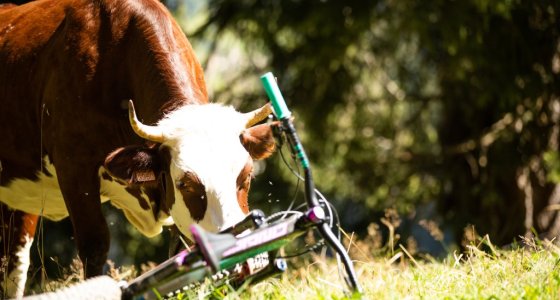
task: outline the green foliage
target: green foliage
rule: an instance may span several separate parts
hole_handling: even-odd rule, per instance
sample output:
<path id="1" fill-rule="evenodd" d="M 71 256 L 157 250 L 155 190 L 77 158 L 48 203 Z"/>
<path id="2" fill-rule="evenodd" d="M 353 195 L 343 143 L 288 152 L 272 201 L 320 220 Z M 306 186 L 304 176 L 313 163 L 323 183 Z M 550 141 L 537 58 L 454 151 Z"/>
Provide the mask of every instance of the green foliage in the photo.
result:
<path id="1" fill-rule="evenodd" d="M 560 183 L 560 156 L 558 152 L 552 151 L 548 151 L 543 154 L 543 158 L 545 165 L 547 168 L 549 172 L 548 173 L 548 179 L 553 182 Z"/>
<path id="2" fill-rule="evenodd" d="M 209 23 L 194 35 L 204 40 L 218 40 L 232 33 L 245 42 L 242 47 L 248 60 L 256 56 L 265 56 L 267 62 L 251 64 L 245 69 L 237 69 L 237 77 L 253 74 L 253 82 L 243 81 L 241 85 L 250 88 L 238 90 L 226 83 L 227 90 L 216 90 L 215 98 L 223 99 L 249 99 L 241 105 L 253 105 L 249 100 L 263 97 L 262 89 L 256 87 L 258 75 L 268 69 L 274 70 L 291 108 L 296 111 L 296 121 L 310 155 L 318 182 L 331 194 L 343 199 L 353 199 L 372 208 L 382 205 L 396 205 L 406 208 L 408 203 L 431 199 L 440 188 L 433 176 L 407 164 L 414 155 L 430 157 L 438 153 L 436 129 L 431 123 L 439 107 L 420 101 L 402 101 L 406 95 L 413 93 L 423 99 L 432 96 L 435 88 L 432 83 L 421 87 L 425 90 L 419 93 L 414 82 L 403 88 L 393 78 L 399 71 L 391 60 L 379 60 L 372 51 L 386 51 L 388 47 L 377 46 L 380 30 L 372 20 L 376 13 L 376 2 L 356 1 L 343 3 L 333 2 L 316 3 L 291 1 L 286 2 L 214 1 L 209 4 Z M 385 42 L 397 48 L 398 60 L 414 63 L 408 53 L 418 46 L 412 40 L 399 46 L 392 41 Z M 420 184 L 426 188 L 417 189 Z M 216 26 L 214 31 L 207 28 Z"/>
<path id="3" fill-rule="evenodd" d="M 195 21 L 200 25 L 189 35 L 201 53 L 208 53 L 203 61 L 214 99 L 241 107 L 254 107 L 263 102 L 264 94 L 257 77 L 269 69 L 275 72 L 289 105 L 293 110 L 320 187 L 342 206 L 358 205 L 368 212 L 378 211 L 385 207 L 396 207 L 401 211 L 412 211 L 420 203 L 438 201 L 442 213 L 458 232 L 469 222 L 495 237 L 499 243 L 507 242 L 535 226 L 544 231 L 560 218 L 543 219 L 541 208 L 549 201 L 554 175 L 549 176 L 543 154 L 558 151 L 560 55 L 559 50 L 558 1 L 479 0 L 459 1 L 294 1 L 212 0 L 202 10 L 207 22 Z M 530 178 L 533 194 L 533 222 L 526 217 L 525 192 L 518 184 L 524 175 Z M 288 179 L 276 162 L 266 172 L 284 183 Z M 288 193 L 257 184 L 256 189 L 266 189 L 287 199 Z"/>

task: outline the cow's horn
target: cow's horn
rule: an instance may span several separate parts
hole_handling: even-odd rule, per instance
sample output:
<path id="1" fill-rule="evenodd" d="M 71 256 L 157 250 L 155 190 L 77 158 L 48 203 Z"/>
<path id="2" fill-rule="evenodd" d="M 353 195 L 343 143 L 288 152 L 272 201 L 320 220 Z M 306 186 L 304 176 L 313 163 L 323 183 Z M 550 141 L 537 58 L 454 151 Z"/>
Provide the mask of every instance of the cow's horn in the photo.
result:
<path id="1" fill-rule="evenodd" d="M 255 110 L 251 112 L 243 114 L 247 117 L 246 128 L 252 127 L 252 126 L 266 118 L 268 115 L 272 113 L 272 109 L 270 103 L 267 103 L 267 104 L 258 109 Z"/>
<path id="2" fill-rule="evenodd" d="M 154 142 L 163 143 L 164 141 L 164 136 L 162 131 L 158 127 L 146 125 L 142 123 L 138 120 L 132 100 L 129 100 L 128 107 L 129 115 L 129 119 L 131 126 L 136 134 L 143 138 Z"/>

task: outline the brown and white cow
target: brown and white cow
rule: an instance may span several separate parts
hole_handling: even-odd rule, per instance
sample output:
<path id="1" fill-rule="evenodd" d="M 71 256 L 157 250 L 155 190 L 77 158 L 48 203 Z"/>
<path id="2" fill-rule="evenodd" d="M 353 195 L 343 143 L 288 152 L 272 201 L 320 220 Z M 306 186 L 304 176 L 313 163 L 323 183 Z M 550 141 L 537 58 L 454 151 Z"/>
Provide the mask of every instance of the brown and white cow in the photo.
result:
<path id="1" fill-rule="evenodd" d="M 0 194 L 2 223 L 0 253 L 4 257 L 0 283 L 6 296 L 22 296 L 28 265 L 28 250 L 33 238 L 38 215 L 54 220 L 70 217 L 79 254 L 88 277 L 101 274 L 109 247 L 109 230 L 101 210 L 101 203 L 108 200 L 123 211 L 126 217 L 139 231 L 148 236 L 159 234 L 164 225 L 175 224 L 183 234 L 189 235 L 189 225 L 196 222 L 208 230 L 217 231 L 238 221 L 248 212 L 247 196 L 254 159 L 264 159 L 272 153 L 274 146 L 270 124 L 255 125 L 271 111 L 268 106 L 244 115 L 230 107 L 208 103 L 202 70 L 186 37 L 163 5 L 156 0 L 39 0 L 19 6 L 0 6 Z"/>

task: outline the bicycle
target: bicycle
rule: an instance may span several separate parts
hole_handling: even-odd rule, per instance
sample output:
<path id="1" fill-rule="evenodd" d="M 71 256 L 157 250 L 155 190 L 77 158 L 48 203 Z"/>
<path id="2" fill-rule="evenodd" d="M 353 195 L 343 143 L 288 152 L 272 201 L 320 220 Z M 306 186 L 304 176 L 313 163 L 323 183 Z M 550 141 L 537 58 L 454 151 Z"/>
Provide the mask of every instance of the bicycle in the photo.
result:
<path id="1" fill-rule="evenodd" d="M 94 297 L 100 296 L 106 299 L 158 299 L 196 290 L 203 282 L 208 281 L 216 288 L 225 285 L 237 288 L 247 283 L 255 283 L 286 270 L 287 265 L 285 259 L 277 255 L 279 249 L 315 228 L 342 262 L 346 274 L 345 280 L 353 296 L 360 297 L 363 292 L 354 270 L 352 261 L 336 235 L 332 231 L 335 216 L 333 207 L 315 188 L 308 159 L 292 122 L 291 114 L 273 76 L 270 72 L 260 77 L 266 92 L 271 101 L 274 114 L 281 125 L 279 134 L 284 135 L 289 144 L 292 155 L 296 158 L 303 170 L 304 176 L 306 211 L 286 211 L 277 213 L 267 218 L 261 210 L 254 210 L 240 223 L 217 234 L 207 232 L 197 225 L 190 227 L 196 245 L 190 249 L 185 249 L 156 267 L 127 283 L 116 281 L 107 276 L 102 276 L 88 280 L 58 292 L 32 296 L 25 299 L 39 299 L 82 298 L 86 295 Z"/>

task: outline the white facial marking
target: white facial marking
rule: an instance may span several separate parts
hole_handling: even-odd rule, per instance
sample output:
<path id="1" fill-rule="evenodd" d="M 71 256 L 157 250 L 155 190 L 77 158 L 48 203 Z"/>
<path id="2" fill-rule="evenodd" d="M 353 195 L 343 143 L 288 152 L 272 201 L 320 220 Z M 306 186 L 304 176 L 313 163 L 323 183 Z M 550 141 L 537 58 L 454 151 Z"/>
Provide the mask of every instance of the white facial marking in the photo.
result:
<path id="1" fill-rule="evenodd" d="M 169 134 L 165 143 L 171 150 L 172 161 L 170 168 L 172 180 L 178 180 L 187 172 L 191 172 L 197 175 L 201 182 L 205 186 L 207 198 L 207 207 L 204 217 L 199 223 L 203 228 L 212 231 L 219 231 L 242 220 L 245 215 L 239 206 L 237 199 L 236 179 L 250 156 L 240 142 L 239 135 L 245 127 L 245 121 L 244 116 L 232 108 L 213 104 L 204 105 L 187 105 L 171 113 L 157 125 Z M 171 213 L 176 224 L 184 235 L 190 236 L 189 226 L 194 222 L 179 191 L 175 188 L 175 202 L 171 209 Z"/>

